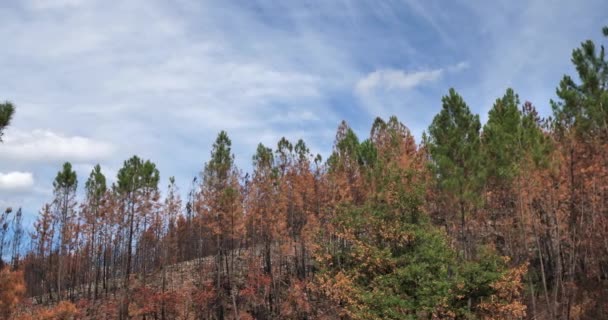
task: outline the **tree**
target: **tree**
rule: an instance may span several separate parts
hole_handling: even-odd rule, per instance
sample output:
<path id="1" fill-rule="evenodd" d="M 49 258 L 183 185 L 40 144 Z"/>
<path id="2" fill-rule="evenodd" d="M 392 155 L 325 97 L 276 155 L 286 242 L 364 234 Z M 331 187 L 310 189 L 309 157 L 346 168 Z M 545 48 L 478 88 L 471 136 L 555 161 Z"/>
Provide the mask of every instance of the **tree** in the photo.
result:
<path id="1" fill-rule="evenodd" d="M 178 251 L 178 219 L 183 218 L 182 211 L 182 201 L 174 177 L 170 177 L 163 208 L 164 210 L 164 216 L 163 218 L 166 222 L 166 230 L 168 239 L 166 239 L 166 244 L 163 249 L 163 261 L 172 264 L 177 263 L 179 257 L 177 253 Z"/>
<path id="2" fill-rule="evenodd" d="M 12 214 L 12 208 L 9 207 L 0 214 L 0 267 L 3 267 L 5 262 L 3 260 L 4 249 L 5 243 L 5 238 L 8 232 L 10 223 L 9 222 L 9 216 L 11 212 Z"/>
<path id="3" fill-rule="evenodd" d="M 495 181 L 504 181 L 508 183 L 511 180 L 517 175 L 518 162 L 522 155 L 523 151 L 519 142 L 522 132 L 522 123 L 521 114 L 519 108 L 519 98 L 512 89 L 508 89 L 502 98 L 496 100 L 495 104 L 489 112 L 487 122 L 484 126 L 482 135 L 483 165 L 486 174 L 486 178 Z"/>
<path id="4" fill-rule="evenodd" d="M 286 236 L 286 203 L 280 194 L 280 182 L 279 170 L 275 165 L 275 159 L 272 149 L 266 147 L 260 143 L 253 158 L 254 169 L 251 180 L 247 187 L 247 194 L 245 200 L 248 246 L 252 252 L 248 256 L 248 266 L 246 284 L 246 288 L 241 290 L 241 295 L 246 296 L 251 305 L 250 312 L 254 317 L 269 317 L 277 314 L 276 302 L 280 293 L 277 284 L 281 281 L 275 273 L 277 256 L 275 249 L 284 243 Z M 264 269 L 257 268 L 258 265 L 262 265 Z"/>
<path id="5" fill-rule="evenodd" d="M 0 141 L 1 143 L 5 128 L 10 125 L 13 116 L 15 111 L 15 108 L 13 104 L 7 101 L 8 102 L 0 103 Z"/>
<path id="6" fill-rule="evenodd" d="M 242 206 L 242 197 L 240 189 L 238 171 L 234 164 L 234 156 L 231 150 L 231 141 L 225 131 L 220 131 L 213 145 L 210 159 L 205 165 L 202 174 L 201 190 L 197 207 L 203 221 L 208 228 L 215 242 L 215 268 L 214 273 L 216 298 L 215 311 L 217 319 L 224 319 L 226 309 L 231 307 L 236 318 L 239 313 L 236 298 L 237 289 L 235 279 L 236 255 L 244 229 Z"/>
<path id="7" fill-rule="evenodd" d="M 24 232 L 23 223 L 22 225 L 23 215 L 22 210 L 20 207 L 17 211 L 13 220 L 13 225 L 12 229 L 13 235 L 11 255 L 11 262 L 13 270 L 17 270 L 19 266 L 21 250 L 22 239 Z"/>
<path id="8" fill-rule="evenodd" d="M 573 50 L 571 60 L 576 68 L 580 82 L 579 84 L 571 77 L 565 74 L 556 91 L 560 101 L 551 101 L 552 106 L 559 131 L 574 129 L 578 135 L 584 138 L 596 138 L 604 139 L 608 138 L 608 61 L 605 54 L 604 45 L 600 46 L 599 53 L 594 41 L 588 40 L 581 44 L 581 47 Z M 603 34 L 608 37 L 607 27 L 603 27 Z"/>
<path id="9" fill-rule="evenodd" d="M 463 99 L 454 89 L 450 89 L 448 95 L 442 98 L 442 109 L 439 114 L 435 116 L 429 128 L 428 146 L 432 160 L 431 165 L 436 178 L 440 192 L 446 197 L 447 205 L 446 210 L 458 209 L 460 217 L 460 237 L 462 245 L 463 254 L 465 258 L 469 257 L 470 246 L 466 220 L 468 216 L 474 213 L 480 200 L 483 172 L 480 161 L 480 126 L 479 116 L 472 114 Z"/>
<path id="10" fill-rule="evenodd" d="M 128 316 L 130 294 L 129 283 L 130 276 L 133 268 L 133 246 L 137 243 L 136 234 L 136 228 L 142 219 L 145 225 L 147 216 L 152 209 L 154 203 L 158 198 L 158 184 L 160 175 L 156 165 L 149 160 L 144 161 L 136 156 L 134 156 L 124 162 L 123 167 L 118 171 L 117 178 L 117 183 L 113 189 L 120 199 L 121 203 L 121 210 L 125 220 L 123 221 L 126 229 L 126 261 L 124 271 L 124 278 L 123 287 L 124 295 L 119 313 L 120 319 L 126 319 Z M 146 273 L 145 268 L 142 272 Z"/>
<path id="11" fill-rule="evenodd" d="M 93 290 L 93 298 L 95 300 L 97 298 L 100 278 L 101 274 L 100 262 L 101 258 L 101 236 L 99 224 L 101 219 L 102 211 L 101 207 L 107 192 L 106 178 L 101 171 L 101 167 L 98 163 L 92 170 L 85 184 L 86 194 L 85 205 L 82 211 L 84 216 L 83 221 L 89 232 L 89 239 L 87 252 L 90 254 L 89 261 L 91 263 L 94 280 L 89 281 L 89 285 L 86 293 L 91 296 L 91 290 Z"/>
<path id="12" fill-rule="evenodd" d="M 285 226 L 289 239 L 290 243 L 293 247 L 293 257 L 297 275 L 301 281 L 306 277 L 307 267 L 306 259 L 307 251 L 307 244 L 305 238 L 305 232 L 307 225 L 313 217 L 313 206 L 312 202 L 314 193 L 314 178 L 311 168 L 311 155 L 309 150 L 304 141 L 300 139 L 293 145 L 283 137 L 279 142 L 277 148 L 279 174 L 279 198 L 287 204 L 284 207 Z"/>
<path id="13" fill-rule="evenodd" d="M 77 176 L 70 163 L 66 162 L 63 166 L 61 171 L 58 172 L 53 183 L 54 191 L 55 220 L 58 222 L 58 247 L 57 284 L 57 294 L 60 300 L 62 298 L 63 280 L 66 264 L 66 258 L 68 261 L 67 269 L 70 269 L 68 253 L 74 243 L 72 241 L 75 230 L 75 224 L 76 213 L 75 209 L 76 203 Z"/>
<path id="14" fill-rule="evenodd" d="M 167 292 L 167 265 L 172 265 L 178 262 L 178 245 L 179 231 L 177 223 L 178 219 L 183 218 L 181 213 L 182 203 L 178 188 L 174 177 L 170 177 L 162 212 L 162 216 L 157 217 L 160 221 L 155 222 L 158 240 L 160 243 L 160 248 L 156 249 L 162 276 L 161 291 L 159 295 L 161 319 L 174 318 L 172 310 L 174 309 L 175 303 L 176 292 Z"/>
<path id="15" fill-rule="evenodd" d="M 338 128 L 334 143 L 333 151 L 327 161 L 328 170 L 333 173 L 341 173 L 339 174 L 331 175 L 333 181 L 331 183 L 336 186 L 336 192 L 332 195 L 336 201 L 352 199 L 356 202 L 360 202 L 363 196 L 363 191 L 360 187 L 362 177 L 359 171 L 359 162 L 368 160 L 374 155 L 370 153 L 361 158 L 360 151 L 360 143 L 356 134 L 345 121 L 342 121 Z"/>
<path id="16" fill-rule="evenodd" d="M 320 270 L 317 276 L 317 287 L 329 304 L 321 306 L 324 312 L 331 312 L 328 317 L 350 319 L 430 319 L 471 318 L 480 313 L 483 300 L 498 294 L 498 290 L 493 287 L 509 270 L 503 260 L 491 252 L 486 253 L 468 261 L 459 260 L 449 245 L 445 236 L 431 224 L 423 211 L 426 169 L 421 163 L 425 161 L 424 150 L 417 147 L 407 129 L 394 117 L 386 123 L 380 119 L 376 120 L 372 134 L 373 145 L 379 154 L 374 163 L 362 162 L 359 171 L 365 175 L 362 188 L 367 191 L 361 204 L 348 200 L 336 205 L 333 227 L 342 244 L 336 248 L 328 243 L 322 244 L 316 256 Z M 496 308 L 512 305 L 521 306 L 520 296 L 521 288 L 515 287 L 512 295 L 504 294 L 505 299 L 496 302 Z"/>
<path id="17" fill-rule="evenodd" d="M 485 182 L 484 210 L 488 217 L 479 217 L 479 221 L 489 218 L 490 226 L 490 235 L 498 250 L 503 253 L 510 244 L 505 244 L 506 239 L 511 239 L 506 233 L 513 231 L 508 220 L 515 218 L 517 193 L 514 183 L 519 174 L 520 164 L 523 160 L 524 151 L 522 141 L 524 131 L 522 125 L 522 115 L 519 109 L 519 98 L 512 89 L 508 89 L 503 97 L 496 100 L 488 115 L 488 122 L 484 125 L 481 137 L 481 147 L 482 165 L 485 175 Z M 485 232 L 480 229 L 478 233 Z"/>
<path id="18" fill-rule="evenodd" d="M 45 293 L 49 293 L 49 301 L 52 293 L 51 281 L 51 277 L 49 272 L 53 266 L 51 255 L 53 241 L 55 234 L 55 224 L 53 216 L 52 209 L 50 204 L 45 204 L 39 212 L 38 216 L 34 224 L 34 231 L 31 235 L 32 245 L 31 251 L 29 255 L 34 258 L 30 262 L 29 268 L 26 266 L 26 279 L 29 295 L 41 295 Z M 46 259 L 48 255 L 48 262 Z"/>
<path id="19" fill-rule="evenodd" d="M 276 238 L 280 238 L 285 229 L 285 222 L 284 209 L 282 204 L 278 198 L 278 173 L 274 165 L 274 156 L 271 149 L 259 144 L 256 153 L 253 158 L 254 166 L 254 170 L 248 198 L 250 204 L 248 209 L 249 217 L 250 233 L 255 247 L 259 240 L 263 247 L 264 272 L 272 276 L 272 263 L 271 248 Z"/>
<path id="20" fill-rule="evenodd" d="M 593 41 L 589 40 L 582 43 L 580 47 L 573 50 L 571 60 L 577 70 L 577 77 L 564 76 L 557 89 L 558 101 L 551 101 L 555 120 L 552 122 L 557 151 L 552 154 L 555 160 L 555 170 L 560 172 L 552 177 L 553 189 L 549 195 L 539 195 L 534 211 L 541 217 L 535 227 L 535 232 L 539 256 L 538 259 L 547 302 L 549 309 L 555 317 L 565 316 L 577 308 L 590 309 L 602 309 L 601 303 L 587 307 L 582 307 L 583 301 L 577 307 L 565 302 L 575 299 L 580 290 L 591 290 L 585 283 L 585 279 L 596 278 L 598 274 L 608 277 L 608 273 L 603 266 L 607 265 L 606 252 L 599 244 L 606 236 L 608 198 L 606 196 L 608 181 L 608 167 L 605 162 L 608 157 L 607 139 L 608 135 L 608 60 L 603 46 L 597 47 Z M 562 206 L 553 205 L 553 199 L 558 199 Z M 604 27 L 603 34 L 608 37 L 608 28 Z"/>
<path id="21" fill-rule="evenodd" d="M 505 95 L 497 100 L 489 112 L 488 122 L 484 126 L 481 138 L 482 144 L 483 167 L 485 172 L 484 203 L 483 210 L 477 218 L 477 234 L 487 239 L 501 254 L 510 256 L 517 265 L 531 260 L 531 253 L 536 245 L 530 242 L 532 232 L 531 223 L 534 219 L 529 210 L 531 206 L 530 200 L 537 198 L 537 177 L 546 174 L 551 150 L 550 137 L 543 129 L 543 123 L 531 102 L 525 102 L 520 108 L 519 98 L 512 89 L 507 89 Z M 536 288 L 532 278 L 536 270 L 532 267 L 527 277 L 532 305 L 532 313 L 536 317 Z"/>

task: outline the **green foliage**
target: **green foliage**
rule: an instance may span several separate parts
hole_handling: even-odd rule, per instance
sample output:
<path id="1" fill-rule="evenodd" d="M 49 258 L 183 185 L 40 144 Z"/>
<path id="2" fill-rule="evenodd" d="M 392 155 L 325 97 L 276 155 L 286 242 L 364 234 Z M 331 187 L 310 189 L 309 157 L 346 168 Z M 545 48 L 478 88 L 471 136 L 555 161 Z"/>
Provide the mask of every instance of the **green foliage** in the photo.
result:
<path id="1" fill-rule="evenodd" d="M 138 191 L 145 190 L 151 191 L 154 190 L 158 190 L 158 185 L 160 178 L 159 172 L 154 163 L 149 160 L 144 161 L 137 156 L 134 156 L 124 162 L 123 167 L 118 171 L 117 178 L 117 184 L 114 189 L 120 194 L 128 196 Z"/>
<path id="2" fill-rule="evenodd" d="M 372 141 L 368 139 L 366 139 L 358 146 L 357 151 L 358 157 L 357 155 L 358 161 L 360 166 L 365 167 L 373 167 L 378 160 L 378 153 L 376 148 Z"/>
<path id="3" fill-rule="evenodd" d="M 352 129 L 343 121 L 338 129 L 333 153 L 330 156 L 327 161 L 330 171 L 342 170 L 346 169 L 352 171 L 356 170 L 358 167 L 367 168 L 373 167 L 378 160 L 378 150 L 371 139 L 367 139 L 360 143 L 359 139 Z M 374 127 L 386 126 L 384 121 L 378 117 L 374 123 Z"/>
<path id="4" fill-rule="evenodd" d="M 272 168 L 274 164 L 274 157 L 271 148 L 266 148 L 261 142 L 257 148 L 256 153 L 253 157 L 253 166 L 259 170 L 265 168 Z"/>
<path id="5" fill-rule="evenodd" d="M 352 129 L 343 121 L 339 127 L 333 152 L 328 159 L 329 169 L 333 171 L 347 169 L 352 170 L 356 164 L 359 158 L 359 139 Z"/>
<path id="6" fill-rule="evenodd" d="M 85 185 L 86 193 L 88 199 L 92 200 L 99 201 L 107 189 L 106 182 L 106 178 L 101 171 L 101 167 L 98 163 L 92 170 L 88 179 Z"/>
<path id="7" fill-rule="evenodd" d="M 460 246 L 459 251 L 466 260 L 471 257 L 471 238 L 467 229 L 469 218 L 476 212 L 483 200 L 482 192 L 485 181 L 480 136 L 480 123 L 478 115 L 472 114 L 468 106 L 460 95 L 452 87 L 447 95 L 442 98 L 442 109 L 434 118 L 428 130 L 430 135 L 423 139 L 431 157 L 430 166 L 437 189 L 436 198 L 444 207 L 442 214 L 446 221 L 457 215 L 459 222 L 459 227 L 446 230 L 451 234 L 455 231 L 459 233 Z M 452 219 L 453 223 L 458 220 Z"/>
<path id="8" fill-rule="evenodd" d="M 448 245 L 446 236 L 428 223 L 428 219 L 409 219 L 413 216 L 425 216 L 421 211 L 423 194 L 415 191 L 411 193 L 397 187 L 395 201 L 388 202 L 378 195 L 370 195 L 363 206 L 345 205 L 336 212 L 336 221 L 348 244 L 338 251 L 332 264 L 320 274 L 347 274 L 353 281 L 353 301 L 346 306 L 353 319 L 423 319 L 433 315 L 440 317 L 452 315 L 473 317 L 475 305 L 496 292 L 491 286 L 506 270 L 505 263 L 493 253 L 482 254 L 478 260 L 465 262 L 456 258 L 455 252 Z M 385 181 L 386 185 L 380 187 L 375 191 L 385 194 L 396 179 L 404 182 L 406 171 L 392 170 L 387 174 L 393 177 L 375 176 L 376 181 Z"/>
<path id="9" fill-rule="evenodd" d="M 8 102 L 0 103 L 0 142 L 2 142 L 2 138 L 4 129 L 9 125 L 11 121 L 15 111 L 15 108 L 13 104 L 7 101 Z"/>
<path id="10" fill-rule="evenodd" d="M 482 149 L 484 174 L 488 182 L 509 185 L 514 178 L 521 174 L 522 166 L 532 165 L 538 167 L 547 165 L 548 155 L 551 150 L 550 141 L 543 131 L 541 121 L 536 110 L 528 101 L 520 109 L 519 98 L 512 89 L 508 89 L 502 98 L 497 99 L 493 107 L 489 112 L 489 118 L 483 128 L 482 139 Z"/>
<path id="11" fill-rule="evenodd" d="M 281 168 L 281 170 L 285 170 L 286 166 L 287 166 L 289 161 L 290 161 L 293 150 L 293 146 L 291 142 L 290 142 L 284 137 L 282 137 L 277 144 L 276 154 L 277 154 L 279 164 Z"/>
<path id="12" fill-rule="evenodd" d="M 503 273 L 507 268 L 505 260 L 499 256 L 492 250 L 486 247 L 482 247 L 475 261 L 465 261 L 460 264 L 460 280 L 462 284 L 459 289 L 459 294 L 469 297 L 477 301 L 482 298 L 490 296 L 493 292 L 490 285 L 498 280 Z"/>
<path id="13" fill-rule="evenodd" d="M 298 161 L 305 161 L 308 157 L 310 153 L 310 151 L 303 140 L 299 139 L 294 147 L 294 151 L 298 157 Z"/>
<path id="14" fill-rule="evenodd" d="M 63 165 L 62 170 L 58 172 L 55 179 L 53 183 L 54 189 L 57 194 L 63 192 L 68 193 L 72 193 L 76 191 L 78 180 L 77 182 L 77 177 L 76 173 L 72 168 L 72 164 L 66 161 Z"/>
<path id="15" fill-rule="evenodd" d="M 482 141 L 482 145 L 484 160 L 483 166 L 488 177 L 497 180 L 502 180 L 507 182 L 514 178 L 517 173 L 518 168 L 517 164 L 523 151 L 521 147 L 520 139 L 522 132 L 521 114 L 519 110 L 519 98 L 512 89 L 508 89 L 502 98 L 497 99 L 493 107 L 489 112 L 488 120 L 483 129 Z"/>
<path id="16" fill-rule="evenodd" d="M 454 286 L 455 277 L 449 274 L 455 261 L 453 253 L 446 244 L 444 236 L 432 230 L 418 227 L 413 227 L 408 233 L 412 238 L 398 253 L 391 256 L 390 260 L 394 268 L 388 272 L 371 275 L 369 283 L 363 290 L 362 303 L 368 306 L 369 312 L 382 319 L 395 319 L 414 318 L 419 314 L 436 312 L 441 307 L 446 305 L 451 295 L 451 290 Z"/>
<path id="17" fill-rule="evenodd" d="M 429 130 L 429 149 L 432 159 L 432 168 L 436 175 L 441 188 L 456 197 L 459 202 L 467 201 L 472 202 L 478 200 L 480 188 L 483 180 L 483 176 L 481 168 L 480 145 L 480 123 L 478 115 L 473 115 L 462 98 L 454 89 L 450 89 L 448 95 L 442 98 L 443 107 L 439 114 L 435 116 Z"/>
<path id="18" fill-rule="evenodd" d="M 339 141 L 334 156 L 356 154 L 360 160 L 358 170 L 367 174 L 364 188 L 367 192 L 364 202 L 360 204 L 349 202 L 339 204 L 336 208 L 334 224 L 344 244 L 327 250 L 331 259 L 321 266 L 320 279 L 348 279 L 322 282 L 325 290 L 342 301 L 335 302 L 344 304 L 350 319 L 413 319 L 461 317 L 474 317 L 476 305 L 496 292 L 491 285 L 504 274 L 507 269 L 503 260 L 490 251 L 483 251 L 476 260 L 460 261 L 448 243 L 446 235 L 433 227 L 423 210 L 425 191 L 423 166 L 416 166 L 416 154 L 409 154 L 410 161 L 405 168 L 399 157 L 377 157 L 378 148 L 382 148 L 386 154 L 400 155 L 401 144 L 391 142 L 395 139 L 402 142 L 409 131 L 394 118 L 389 126 L 380 119 L 375 121 L 371 139 L 355 146 L 356 139 L 346 130 L 343 136 L 346 141 Z M 345 290 L 345 286 L 349 288 L 347 296 L 334 293 Z M 336 286 L 332 289 L 327 288 L 329 282 Z M 473 123 L 473 134 L 479 130 Z M 470 115 L 469 120 L 477 120 Z"/>
<path id="19" fill-rule="evenodd" d="M 543 132 L 541 121 L 536 110 L 531 103 L 527 102 L 522 106 L 521 125 L 521 148 L 526 159 L 531 160 L 533 165 L 537 167 L 546 167 L 549 162 L 549 155 L 553 149 L 553 145 L 548 135 Z"/>
<path id="20" fill-rule="evenodd" d="M 557 129 L 564 131 L 572 128 L 580 136 L 584 138 L 603 137 L 608 137 L 608 62 L 606 58 L 604 46 L 600 46 L 599 51 L 593 41 L 587 40 L 581 44 L 581 47 L 573 50 L 571 61 L 576 68 L 580 84 L 571 77 L 565 74 L 557 89 L 557 94 L 561 101 L 551 102 L 556 122 Z M 608 37 L 608 27 L 603 27 L 603 34 Z"/>
<path id="21" fill-rule="evenodd" d="M 225 131 L 221 131 L 218 135 L 213 145 L 211 153 L 211 158 L 209 162 L 205 164 L 205 167 L 203 173 L 203 179 L 209 183 L 213 184 L 218 183 L 222 184 L 226 182 L 233 168 L 234 160 L 234 156 L 231 152 L 231 146 L 232 142 Z"/>
<path id="22" fill-rule="evenodd" d="M 221 212 L 229 212 L 234 214 L 235 208 L 238 208 L 237 202 L 239 198 L 240 191 L 238 188 L 238 173 L 234 163 L 234 156 L 231 150 L 231 141 L 226 132 L 222 130 L 218 135 L 213 145 L 211 153 L 211 159 L 206 163 L 202 174 L 203 178 L 202 185 L 203 193 L 210 203 L 206 204 L 214 214 Z M 266 154 L 261 155 L 265 160 L 269 161 Z M 266 153 L 266 149 L 261 153 Z"/>

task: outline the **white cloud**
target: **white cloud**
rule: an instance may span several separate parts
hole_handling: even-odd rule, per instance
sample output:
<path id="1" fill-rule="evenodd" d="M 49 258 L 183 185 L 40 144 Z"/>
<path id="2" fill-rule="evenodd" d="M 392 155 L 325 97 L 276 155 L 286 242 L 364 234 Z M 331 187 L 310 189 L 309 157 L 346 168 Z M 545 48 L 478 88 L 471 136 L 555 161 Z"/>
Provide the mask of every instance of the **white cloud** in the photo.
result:
<path id="1" fill-rule="evenodd" d="M 377 89 L 392 90 L 405 90 L 412 89 L 427 83 L 431 83 L 439 80 L 446 72 L 459 72 L 469 67 L 468 62 L 464 61 L 457 64 L 442 68 L 412 72 L 407 72 L 403 70 L 395 69 L 382 69 L 371 72 L 357 82 L 355 90 L 358 95 L 365 94 Z"/>
<path id="2" fill-rule="evenodd" d="M 34 179 L 32 173 L 26 172 L 15 171 L 13 172 L 4 173 L 0 172 L 0 190 L 16 191 L 25 190 L 31 188 L 34 184 Z"/>
<path id="3" fill-rule="evenodd" d="M 398 113 L 397 111 L 409 102 L 420 101 L 421 96 L 417 89 L 423 86 L 435 83 L 442 79 L 446 74 L 459 72 L 469 67 L 468 62 L 464 61 L 453 65 L 441 68 L 412 72 L 396 69 L 380 69 L 372 72 L 357 81 L 355 85 L 354 91 L 362 105 L 371 115 L 386 117 Z"/>
<path id="4" fill-rule="evenodd" d="M 7 135 L 5 142 L 0 148 L 0 156 L 3 158 L 24 161 L 37 161 L 41 162 L 56 161 L 82 161 L 103 159 L 109 157 L 112 153 L 114 148 L 111 144 L 80 136 L 68 136 L 47 130 L 34 130 L 29 132 L 11 132 L 11 135 Z"/>
<path id="5" fill-rule="evenodd" d="M 195 47 L 191 47 L 176 55 L 168 58 L 166 62 L 161 65 L 151 65 L 123 68 L 105 82 L 104 87 L 111 95 L 130 94 L 162 93 L 173 95 L 183 93 L 199 92 L 203 94 L 202 98 L 207 99 L 212 103 L 211 99 L 220 99 L 218 102 L 234 107 L 241 107 L 246 100 L 249 104 L 267 101 L 271 99 L 280 100 L 308 97 L 319 97 L 322 79 L 303 72 L 281 70 L 275 67 L 261 63 L 238 62 L 224 62 L 217 55 Z M 237 104 L 233 104 L 236 97 L 242 100 Z"/>
<path id="6" fill-rule="evenodd" d="M 355 89 L 358 94 L 366 94 L 371 91 L 377 89 L 381 89 L 392 90 L 396 89 L 405 90 L 416 87 L 427 82 L 432 82 L 438 80 L 444 71 L 443 69 L 439 69 L 407 73 L 403 70 L 389 69 L 383 69 L 374 71 L 358 81 Z"/>

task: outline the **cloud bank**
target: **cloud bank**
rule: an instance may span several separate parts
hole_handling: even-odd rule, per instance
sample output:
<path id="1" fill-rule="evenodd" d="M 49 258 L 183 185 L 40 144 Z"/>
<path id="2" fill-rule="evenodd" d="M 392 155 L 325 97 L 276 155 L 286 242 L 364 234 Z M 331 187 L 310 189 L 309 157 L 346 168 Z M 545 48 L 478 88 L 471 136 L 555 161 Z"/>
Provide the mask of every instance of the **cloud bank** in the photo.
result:
<path id="1" fill-rule="evenodd" d="M 111 156 L 114 148 L 111 144 L 80 136 L 68 136 L 48 130 L 34 130 L 29 132 L 18 132 L 12 131 L 5 140 L 4 144 L 0 146 L 0 157 L 10 160 L 34 162 L 46 162 L 69 161 L 77 162 L 92 161 L 101 161 L 106 159 Z"/>

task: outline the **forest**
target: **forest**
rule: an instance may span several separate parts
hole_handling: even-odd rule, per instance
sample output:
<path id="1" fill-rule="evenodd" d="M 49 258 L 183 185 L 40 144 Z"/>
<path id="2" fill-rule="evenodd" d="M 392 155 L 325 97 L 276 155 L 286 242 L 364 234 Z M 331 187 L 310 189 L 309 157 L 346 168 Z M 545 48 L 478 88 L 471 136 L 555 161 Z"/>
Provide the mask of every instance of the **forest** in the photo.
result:
<path id="1" fill-rule="evenodd" d="M 283 137 L 274 147 L 259 144 L 253 155 L 251 174 L 237 168 L 229 134 L 221 130 L 211 148 L 209 157 L 188 190 L 178 190 L 174 177 L 162 182 L 154 161 L 134 156 L 126 160 L 110 186 L 98 164 L 87 177 L 78 177 L 69 161 L 62 165 L 52 183 L 54 197 L 41 207 L 32 229 L 24 226 L 22 209 L 7 208 L 0 212 L 0 319 L 397 319 L 602 319 L 608 312 L 608 60 L 603 46 L 587 40 L 571 52 L 576 75 L 565 75 L 557 87 L 551 117 L 541 118 L 532 103 L 521 100 L 511 88 L 495 101 L 484 125 L 454 88 L 441 98 L 441 109 L 418 142 L 396 116 L 374 119 L 368 137 L 358 138 L 345 120 L 338 126 L 331 155 L 325 160 L 311 152 L 304 141 L 289 141 Z M 18 107 L 9 102 L 0 104 L 0 141 L 11 121 Z M 603 35 L 608 37 L 608 27 L 602 28 Z"/>

